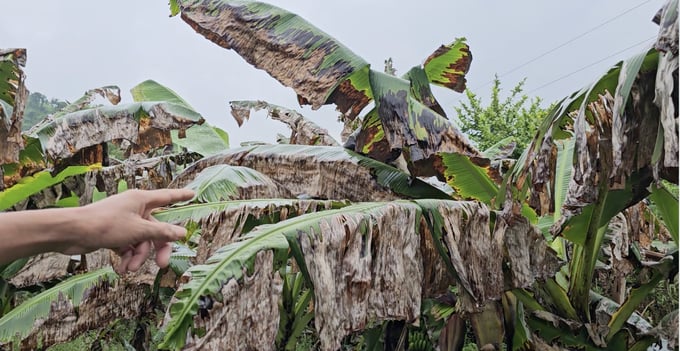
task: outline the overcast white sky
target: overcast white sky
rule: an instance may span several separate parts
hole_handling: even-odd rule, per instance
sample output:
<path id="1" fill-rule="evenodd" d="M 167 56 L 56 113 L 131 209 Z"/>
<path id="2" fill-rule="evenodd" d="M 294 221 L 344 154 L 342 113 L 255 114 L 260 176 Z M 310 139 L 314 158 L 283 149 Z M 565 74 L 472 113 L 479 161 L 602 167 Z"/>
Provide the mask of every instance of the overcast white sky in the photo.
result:
<path id="1" fill-rule="evenodd" d="M 499 74 L 503 87 L 509 89 L 526 76 L 525 92 L 532 96 L 540 96 L 548 103 L 559 99 L 589 83 L 615 63 L 640 51 L 657 35 L 658 27 L 650 21 L 665 1 L 659 0 L 487 1 L 364 1 L 272 0 L 268 2 L 300 15 L 316 26 L 337 39 L 381 71 L 385 58 L 392 57 L 398 75 L 419 64 L 441 44 L 447 44 L 457 37 L 467 37 L 474 58 L 468 76 L 468 87 L 483 97 L 488 97 L 493 74 Z M 282 86 L 263 71 L 253 68 L 233 51 L 221 48 L 196 33 L 178 17 L 169 18 L 167 0 L 129 0 L 107 1 L 81 0 L 4 0 L 0 20 L 0 48 L 23 47 L 28 49 L 27 82 L 29 90 L 40 92 L 48 96 L 73 101 L 88 89 L 106 85 L 117 85 L 126 93 L 123 102 L 130 102 L 129 89 L 143 80 L 153 79 L 175 90 L 211 123 L 229 131 L 232 147 L 245 140 L 261 140 L 274 143 L 275 133 L 286 130 L 273 121 L 265 121 L 263 114 L 258 114 L 239 130 L 229 113 L 228 101 L 259 99 L 298 110 L 336 135 L 341 130 L 332 105 L 313 112 L 308 106 L 299 107 L 293 90 Z M 435 93 L 445 110 L 451 114 L 462 95 L 436 88 Z"/>

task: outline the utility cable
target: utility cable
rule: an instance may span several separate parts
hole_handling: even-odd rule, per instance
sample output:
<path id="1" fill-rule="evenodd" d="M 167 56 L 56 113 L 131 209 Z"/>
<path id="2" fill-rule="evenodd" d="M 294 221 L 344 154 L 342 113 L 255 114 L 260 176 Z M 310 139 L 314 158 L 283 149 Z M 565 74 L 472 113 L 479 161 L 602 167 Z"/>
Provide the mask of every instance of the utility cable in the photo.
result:
<path id="1" fill-rule="evenodd" d="M 632 45 L 626 48 L 616 52 L 596 61 L 591 63 L 576 70 L 566 74 L 553 80 L 542 85 L 527 92 L 527 94 L 531 93 L 553 84 L 557 82 L 595 65 L 613 57 L 626 51 L 649 41 L 656 38 L 656 35 L 642 41 Z"/>
<path id="2" fill-rule="evenodd" d="M 641 7 L 647 3 L 651 2 L 653 0 L 647 0 L 639 4 L 622 12 L 617 15 L 578 35 L 557 46 L 552 48 L 522 64 L 521 64 L 510 70 L 497 76 L 500 77 L 507 75 L 516 71 L 524 67 L 569 44 L 604 26 L 619 18 L 628 13 L 636 9 Z M 484 84 L 473 90 L 477 90 L 484 87 L 493 82 L 493 79 Z"/>

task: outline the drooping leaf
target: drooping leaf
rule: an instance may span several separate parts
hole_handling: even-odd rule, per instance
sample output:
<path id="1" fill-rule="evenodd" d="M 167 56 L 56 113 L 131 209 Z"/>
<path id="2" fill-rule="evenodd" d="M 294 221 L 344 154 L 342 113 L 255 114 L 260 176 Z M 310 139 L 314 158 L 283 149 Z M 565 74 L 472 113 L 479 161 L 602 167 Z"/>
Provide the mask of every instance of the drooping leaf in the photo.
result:
<path id="1" fill-rule="evenodd" d="M 55 115 L 56 118 L 61 115 L 78 111 L 90 108 L 97 106 L 92 106 L 92 102 L 99 96 L 108 100 L 113 105 L 117 105 L 121 99 L 119 86 L 103 86 L 103 87 L 91 89 L 85 92 L 83 96 L 66 106 L 57 113 Z"/>
<path id="2" fill-rule="evenodd" d="M 356 89 L 353 83 L 363 80 L 356 77 L 346 80 L 350 75 L 360 73 L 368 64 L 336 40 L 298 16 L 275 6 L 255 1 L 196 1 L 180 0 L 181 17 L 196 31 L 222 47 L 234 50 L 256 68 L 263 69 L 282 84 L 294 89 L 301 103 L 310 103 L 315 110 L 326 103 L 335 103 L 342 112 L 355 111 L 355 116 L 368 102 L 367 98 L 356 99 L 356 95 L 365 97 L 365 92 Z M 349 82 L 339 88 L 341 82 Z M 229 23 L 236 23 L 239 25 L 226 25 Z"/>
<path id="3" fill-rule="evenodd" d="M 678 110 L 677 104 L 678 88 L 678 77 L 676 73 L 678 68 L 678 0 L 671 0 L 666 2 L 660 12 L 659 21 L 660 28 L 656 43 L 654 45 L 655 49 L 659 51 L 658 70 L 655 83 L 655 96 L 654 101 L 659 108 L 660 116 L 660 124 L 663 130 L 663 138 L 664 152 L 662 162 L 656 163 L 656 168 L 671 168 L 670 175 L 665 179 L 677 182 L 677 175 L 679 147 Z"/>
<path id="4" fill-rule="evenodd" d="M 634 114 L 624 112 L 627 106 L 631 96 L 631 90 L 636 80 L 646 72 L 652 72 L 656 70 L 659 60 L 659 56 L 657 51 L 653 49 L 649 49 L 631 57 L 622 62 L 618 76 L 618 81 L 615 91 L 611 125 L 612 131 L 611 139 L 612 138 L 613 167 L 612 177 L 617 177 L 630 174 L 634 169 L 634 164 L 629 154 L 626 154 L 637 148 L 631 147 L 629 139 L 638 139 L 639 130 L 630 130 L 636 128 L 637 123 L 629 120 L 638 117 Z"/>
<path id="5" fill-rule="evenodd" d="M 198 310 L 198 300 L 203 296 L 209 296 L 217 293 L 223 284 L 232 279 L 241 279 L 243 272 L 242 267 L 247 265 L 247 261 L 251 260 L 257 252 L 265 250 L 284 250 L 289 248 L 288 237 L 292 240 L 297 240 L 298 233 L 320 233 L 319 225 L 336 215 L 349 214 L 348 210 L 358 212 L 381 206 L 381 204 L 370 203 L 352 206 L 344 209 L 326 211 L 305 215 L 280 222 L 276 224 L 260 226 L 237 241 L 221 248 L 203 264 L 191 267 L 188 272 L 192 278 L 189 282 L 181 286 L 175 294 L 175 300 L 171 304 L 168 310 L 169 320 L 165 328 L 166 332 L 164 340 L 160 347 L 164 348 L 177 349 L 184 347 L 187 330 L 192 323 L 192 319 Z"/>
<path id="6" fill-rule="evenodd" d="M 200 124 L 196 124 L 187 129 L 178 131 L 173 130 L 171 133 L 172 141 L 175 144 L 202 155 L 207 156 L 221 152 L 229 148 L 229 141 L 227 133 L 204 122 Z M 192 106 L 172 90 L 152 80 L 147 80 L 130 89 L 134 102 L 164 101 L 179 105 L 195 113 L 195 111 Z M 185 135 L 181 136 L 183 132 Z"/>
<path id="7" fill-rule="evenodd" d="M 60 299 L 68 299 L 74 307 L 79 306 L 82 300 L 86 298 L 88 290 L 103 282 L 113 282 L 119 277 L 110 266 L 96 271 L 80 274 L 67 279 L 37 295 L 29 299 L 6 314 L 0 320 L 0 343 L 7 343 L 12 341 L 16 338 L 21 339 L 27 336 L 32 329 L 34 322 L 38 319 L 48 317 L 52 304 Z"/>
<path id="8" fill-rule="evenodd" d="M 402 78 L 410 82 L 411 93 L 414 98 L 446 119 L 446 113 L 437 101 L 431 90 L 429 78 L 424 69 L 419 66 L 411 68 Z"/>
<path id="9" fill-rule="evenodd" d="M 338 146 L 339 144 L 330 136 L 328 131 L 309 120 L 296 111 L 262 101 L 230 101 L 231 113 L 240 127 L 245 120 L 250 119 L 250 110 L 259 111 L 257 110 L 266 109 L 270 118 L 285 123 L 290 127 L 292 132 L 288 142 L 289 144 L 315 145 Z"/>
<path id="10" fill-rule="evenodd" d="M 478 152 L 449 121 L 419 101 L 412 95 L 410 85 L 408 81 L 372 70 L 369 77 L 375 100 L 376 109 L 381 121 L 385 136 L 391 150 L 404 150 L 407 162 L 414 163 L 428 160 L 435 152 L 455 152 L 477 156 Z M 427 170 L 417 166 L 411 171 L 418 175 L 430 175 Z"/>
<path id="11" fill-rule="evenodd" d="M 398 158 L 401 153 L 399 149 L 393 149 L 387 140 L 385 134 L 380 117 L 378 114 L 377 109 L 373 108 L 364 116 L 360 130 L 355 139 L 354 144 L 351 148 L 357 152 L 370 158 L 382 162 L 391 162 Z"/>
<path id="12" fill-rule="evenodd" d="M 23 140 L 21 135 L 22 125 L 22 119 L 25 100 L 28 94 L 24 84 L 25 76 L 22 68 L 26 62 L 26 49 L 0 49 L 0 165 L 10 163 L 16 163 L 19 159 L 19 153 L 23 146 Z"/>
<path id="13" fill-rule="evenodd" d="M 66 114 L 93 108 L 100 107 L 103 105 L 93 105 L 93 103 L 98 96 L 109 101 L 112 105 L 116 105 L 121 101 L 120 90 L 119 86 L 105 86 L 88 90 L 79 98 L 73 102 L 68 104 L 53 114 L 46 116 L 31 127 L 26 133 L 29 136 L 38 138 L 37 132 L 47 126 L 55 119 L 57 119 Z"/>
<path id="14" fill-rule="evenodd" d="M 469 70 L 472 58 L 468 45 L 465 42 L 466 38 L 459 38 L 450 44 L 441 46 L 432 54 L 427 58 L 424 64 L 424 68 L 430 81 L 435 84 L 451 89 L 457 92 L 464 92 L 466 85 L 466 81 L 465 76 Z"/>
<path id="15" fill-rule="evenodd" d="M 570 179 L 571 179 L 574 148 L 574 139 L 567 139 L 566 141 L 560 140 L 556 142 L 558 155 L 555 170 L 554 202 L 554 217 L 558 219 L 561 215 L 561 207 L 563 206 L 569 186 Z"/>
<path id="16" fill-rule="evenodd" d="M 495 200 L 498 194 L 499 188 L 497 184 L 493 179 L 499 179 L 500 176 L 490 166 L 489 159 L 475 158 L 468 157 L 464 155 L 453 153 L 439 153 L 437 156 L 441 159 L 441 168 L 439 171 L 458 196 L 464 199 L 473 199 L 478 200 L 488 205 L 498 204 Z"/>
<path id="17" fill-rule="evenodd" d="M 476 339 L 480 345 L 492 344 L 499 345 L 504 341 L 505 330 L 503 320 L 503 314 L 500 308 L 500 303 L 497 301 L 490 301 L 481 307 L 481 312 L 470 314 L 470 324 Z"/>
<path id="18" fill-rule="evenodd" d="M 305 213 L 304 207 L 327 206 L 332 209 L 336 209 L 348 206 L 348 202 L 312 200 L 279 199 L 254 199 L 250 200 L 224 201 L 217 202 L 194 204 L 160 210 L 153 213 L 153 215 L 158 221 L 173 223 L 177 224 L 189 221 L 198 222 L 213 214 L 227 211 L 228 209 L 239 208 L 262 209 L 271 209 L 272 213 L 276 208 L 285 208 L 291 215 L 297 212 Z"/>
<path id="19" fill-rule="evenodd" d="M 54 185 L 60 183 L 65 179 L 69 177 L 86 173 L 101 168 L 100 163 L 88 166 L 69 166 L 55 176 L 52 176 L 49 171 L 43 171 L 27 177 L 23 178 L 16 184 L 10 188 L 0 193 L 0 210 L 4 210 L 25 199 L 29 196 Z"/>
<path id="20" fill-rule="evenodd" d="M 577 329 L 573 322 L 557 316 L 548 312 L 534 312 L 534 315 L 528 318 L 528 326 L 542 339 L 550 344 L 555 343 L 560 346 L 566 347 L 569 349 L 589 351 L 606 351 L 604 349 L 594 346 L 590 341 L 585 328 Z"/>
<path id="21" fill-rule="evenodd" d="M 172 186 L 182 187 L 194 178 L 198 172 L 207 167 L 222 164 L 238 165 L 254 169 L 268 176 L 279 184 L 287 188 L 296 196 L 328 199 L 358 201 L 370 201 L 396 199 L 397 195 L 413 198 L 432 198 L 443 199 L 450 198 L 446 193 L 427 183 L 411 176 L 393 167 L 360 155 L 341 147 L 290 145 L 261 145 L 247 148 L 231 149 L 226 152 L 199 160 L 174 179 Z"/>
<path id="22" fill-rule="evenodd" d="M 249 198 L 281 198 L 290 197 L 290 193 L 284 190 L 279 190 L 280 186 L 267 176 L 257 171 L 246 167 L 225 165 L 216 165 L 204 169 L 189 183 L 184 187 L 192 190 L 196 193 L 195 200 L 199 202 L 214 202 L 241 198 L 245 194 Z"/>
<path id="23" fill-rule="evenodd" d="M 24 143 L 24 148 L 19 153 L 19 158 L 18 163 L 5 164 L 1 166 L 4 180 L 4 186 L 7 188 L 12 186 L 18 182 L 24 175 L 30 175 L 47 168 L 46 160 L 45 160 L 40 142 L 37 138 L 29 137 L 31 136 L 23 135 Z"/>
<path id="24" fill-rule="evenodd" d="M 174 129 L 184 130 L 192 125 L 203 122 L 203 118 L 195 112 L 180 105 L 164 102 L 140 102 L 122 105 L 97 107 L 65 114 L 55 118 L 35 132 L 39 138 L 44 150 L 48 156 L 54 159 L 62 159 L 70 157 L 83 148 L 109 141 L 121 139 L 125 139 L 135 144 L 139 152 L 154 147 L 162 146 L 169 142 L 169 130 Z"/>

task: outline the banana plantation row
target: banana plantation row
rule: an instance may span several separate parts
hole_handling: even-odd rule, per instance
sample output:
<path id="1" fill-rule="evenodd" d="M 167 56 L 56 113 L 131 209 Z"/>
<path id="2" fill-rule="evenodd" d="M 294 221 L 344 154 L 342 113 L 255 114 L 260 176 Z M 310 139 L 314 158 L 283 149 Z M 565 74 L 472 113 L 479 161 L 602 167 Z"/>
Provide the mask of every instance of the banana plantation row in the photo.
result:
<path id="1" fill-rule="evenodd" d="M 197 193 L 193 200 L 154 212 L 155 219 L 187 227 L 187 237 L 175 244 L 169 268 L 161 269 L 147 261 L 139 271 L 120 276 L 110 268 L 120 258 L 105 249 L 73 257 L 50 252 L 0 266 L 0 344 L 12 349 L 76 349 L 110 347 L 206 350 L 459 350 L 475 344 L 482 350 L 615 350 L 678 349 L 678 308 L 655 320 L 645 316 L 643 303 L 663 284 L 678 286 L 678 200 L 674 185 L 678 183 L 678 1 L 668 1 L 656 16 L 660 34 L 654 46 L 613 66 L 593 83 L 559 101 L 540 125 L 531 144 L 514 160 L 507 139 L 487 150 L 478 150 L 448 118 L 430 90 L 432 84 L 462 93 L 473 56 L 463 38 L 441 46 L 401 77 L 375 70 L 362 58 L 297 15 L 267 4 L 247 1 L 171 0 L 171 10 L 207 39 L 242 56 L 246 61 L 295 91 L 301 104 L 337 106 L 346 131 L 341 142 L 294 110 L 260 101 L 231 101 L 231 113 L 240 125 L 250 118 L 250 111 L 263 109 L 293 130 L 285 143 L 229 148 L 227 132 L 208 124 L 192 106 L 168 88 L 150 79 L 130 89 L 134 102 L 122 105 L 118 86 L 96 88 L 22 133 L 22 116 L 28 92 L 24 84 L 25 49 L 0 49 L 0 210 L 14 211 L 51 207 L 82 206 L 127 189 L 190 188 Z"/>

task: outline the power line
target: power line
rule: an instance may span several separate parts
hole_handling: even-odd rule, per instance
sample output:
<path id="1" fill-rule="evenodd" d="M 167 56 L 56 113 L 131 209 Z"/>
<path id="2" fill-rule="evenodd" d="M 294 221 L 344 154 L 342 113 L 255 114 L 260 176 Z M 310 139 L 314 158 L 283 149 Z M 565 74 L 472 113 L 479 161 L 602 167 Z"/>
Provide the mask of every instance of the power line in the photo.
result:
<path id="1" fill-rule="evenodd" d="M 639 4 L 622 12 L 617 15 L 582 33 L 553 48 L 548 50 L 524 63 L 519 65 L 512 69 L 497 76 L 500 77 L 507 75 L 516 71 L 565 46 L 573 42 L 598 29 L 606 25 L 628 13 L 636 9 L 641 7 L 647 3 L 651 2 L 653 0 L 647 0 Z M 477 90 L 484 87 L 493 82 L 493 79 L 484 84 L 473 90 Z"/>
<path id="2" fill-rule="evenodd" d="M 566 74 L 549 82 L 542 85 L 527 92 L 527 94 L 531 93 L 553 84 L 570 76 L 611 58 L 626 51 L 649 41 L 656 38 L 656 35 L 642 41 L 632 45 L 626 48 L 616 52 L 596 61 L 591 63 L 576 70 Z"/>

